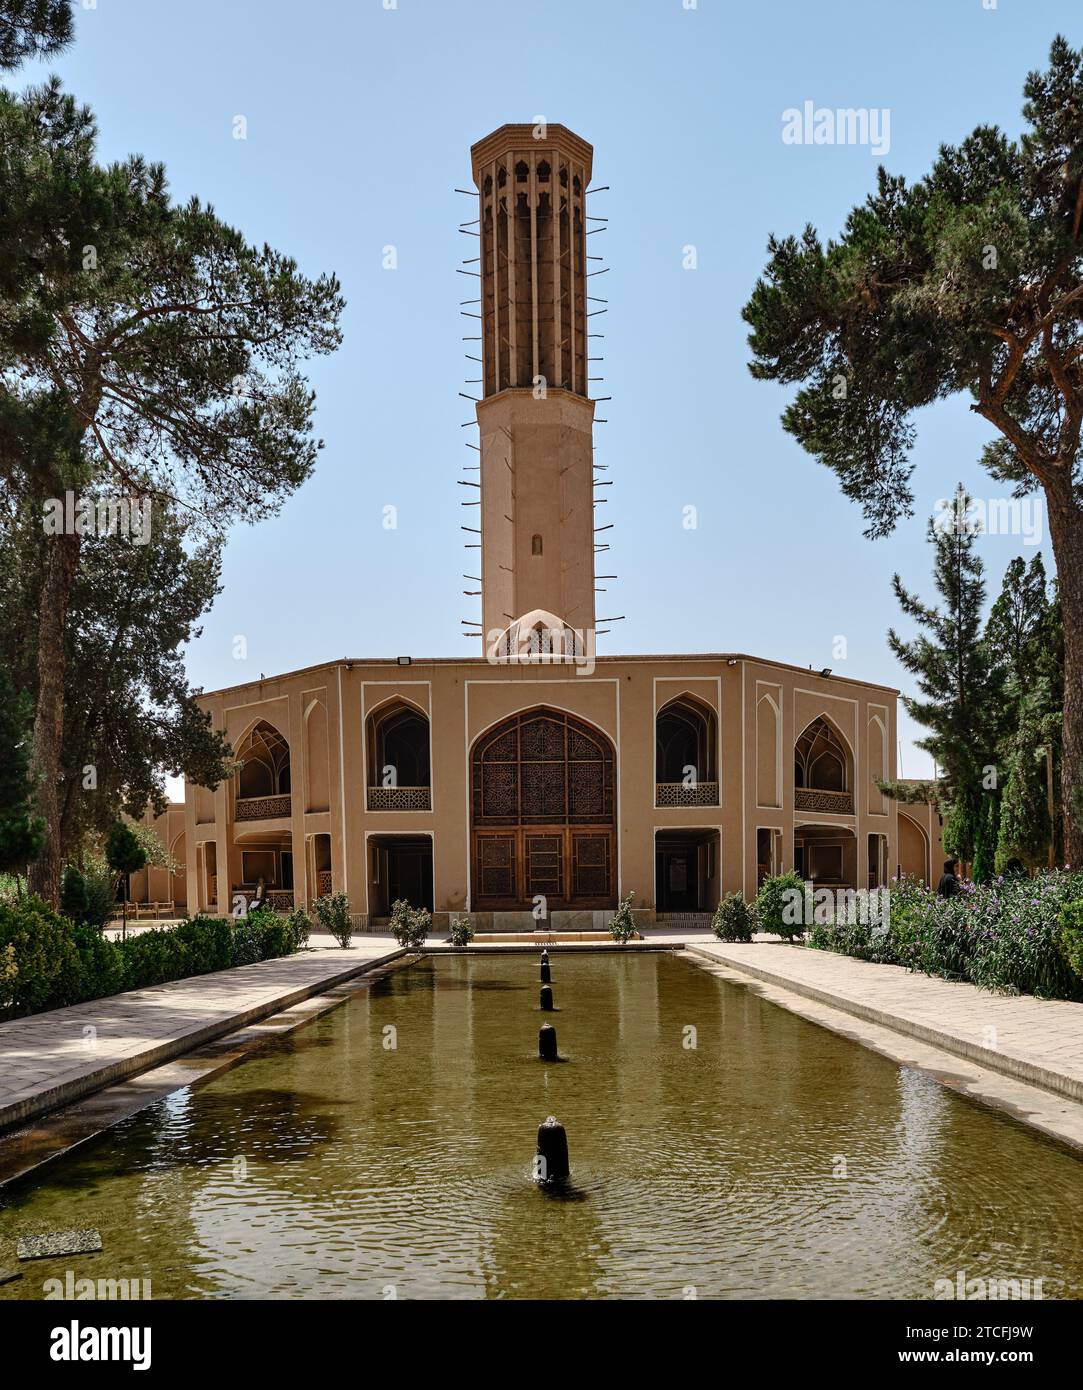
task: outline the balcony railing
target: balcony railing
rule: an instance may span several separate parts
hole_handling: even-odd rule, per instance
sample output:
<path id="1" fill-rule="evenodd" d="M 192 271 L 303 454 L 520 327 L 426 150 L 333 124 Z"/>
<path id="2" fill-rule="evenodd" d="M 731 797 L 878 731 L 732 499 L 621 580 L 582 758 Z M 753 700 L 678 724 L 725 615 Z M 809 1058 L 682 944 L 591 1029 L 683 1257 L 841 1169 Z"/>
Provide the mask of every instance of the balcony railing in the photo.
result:
<path id="1" fill-rule="evenodd" d="M 431 811 L 431 789 L 427 786 L 421 787 L 399 786 L 392 787 L 370 786 L 367 790 L 367 810 L 372 811 Z"/>
<path id="2" fill-rule="evenodd" d="M 285 795 L 236 799 L 235 818 L 236 822 L 280 818 L 289 818 L 291 814 L 291 795 Z"/>
<path id="3" fill-rule="evenodd" d="M 679 783 L 656 783 L 656 807 L 682 807 L 719 806 L 719 786 L 717 782 L 698 782 L 691 784 Z"/>
<path id="4" fill-rule="evenodd" d="M 812 788 L 795 788 L 794 803 L 795 810 L 849 814 L 853 814 L 854 809 L 853 794 L 849 792 L 831 791 Z"/>
<path id="5" fill-rule="evenodd" d="M 317 872 L 317 897 L 329 896 L 332 892 L 332 870 L 323 870 Z"/>
<path id="6" fill-rule="evenodd" d="M 294 893 L 292 889 L 271 888 L 267 890 L 267 905 L 277 913 L 288 913 L 294 910 Z M 233 899 L 243 898 L 248 905 L 255 896 L 257 891 L 257 885 L 235 885 L 232 890 Z"/>

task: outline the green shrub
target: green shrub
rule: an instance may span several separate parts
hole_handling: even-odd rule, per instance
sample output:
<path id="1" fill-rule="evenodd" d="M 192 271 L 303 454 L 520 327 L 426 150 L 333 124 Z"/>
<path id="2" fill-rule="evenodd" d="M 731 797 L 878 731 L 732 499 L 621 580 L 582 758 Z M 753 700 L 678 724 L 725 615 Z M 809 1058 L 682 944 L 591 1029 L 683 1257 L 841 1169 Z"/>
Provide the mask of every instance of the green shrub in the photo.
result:
<path id="1" fill-rule="evenodd" d="M 431 925 L 431 916 L 425 908 L 414 908 L 405 900 L 400 899 L 393 903 L 390 928 L 391 933 L 402 948 L 412 950 L 418 949 L 424 944 Z"/>
<path id="2" fill-rule="evenodd" d="M 257 914 L 250 914 L 233 920 L 231 931 L 231 965 L 238 966 L 255 963 L 263 959 L 262 952 L 263 935 L 259 921 L 249 920 Z"/>
<path id="3" fill-rule="evenodd" d="M 992 990 L 1054 998 L 1081 997 L 1083 989 L 1059 947 L 1060 918 L 1073 890 L 1072 875 L 1044 873 L 1032 879 L 1014 876 L 995 880 L 981 890 L 967 896 L 970 900 L 969 922 L 973 941 L 968 978 L 974 983 Z"/>
<path id="4" fill-rule="evenodd" d="M 467 946 L 474 937 L 475 933 L 469 916 L 457 917 L 450 925 L 450 936 L 451 944 L 458 947 Z"/>
<path id="5" fill-rule="evenodd" d="M 188 951 L 189 973 L 194 974 L 210 973 L 228 968 L 232 965 L 233 941 L 232 929 L 230 920 L 199 915 L 178 925 L 174 930 L 177 939 L 184 943 Z"/>
<path id="6" fill-rule="evenodd" d="M 1058 916 L 1057 947 L 1063 959 L 1075 975 L 1083 981 L 1083 900 L 1076 900 L 1064 904 Z"/>
<path id="7" fill-rule="evenodd" d="M 0 948 L 0 1010 L 6 1009 L 9 996 L 9 990 L 18 975 L 18 967 L 16 961 L 15 949 L 13 943 L 9 942 Z"/>
<path id="8" fill-rule="evenodd" d="M 270 920 L 266 920 L 261 923 L 261 959 L 265 960 L 282 957 L 293 953 L 293 934 L 286 917 L 269 912 L 268 916 Z"/>
<path id="9" fill-rule="evenodd" d="M 79 961 L 71 924 L 36 896 L 13 901 L 0 901 L 0 949 L 5 961 L 4 980 L 0 981 L 0 1007 L 17 1013 L 32 1012 L 45 1007 L 54 996 L 62 997 L 76 988 L 79 972 Z"/>
<path id="10" fill-rule="evenodd" d="M 50 1000 L 52 1007 L 83 1002 L 116 994 L 125 988 L 125 955 L 121 945 L 106 938 L 95 926 L 80 925 L 73 929 L 73 938 L 78 956 L 77 972 L 62 997 Z"/>
<path id="11" fill-rule="evenodd" d="M 754 905 L 754 921 L 757 930 L 778 935 L 787 940 L 803 936 L 805 929 L 804 919 L 805 882 L 797 873 L 791 873 L 767 878 L 759 889 Z"/>
<path id="12" fill-rule="evenodd" d="M 742 894 L 738 892 L 730 892 L 721 898 L 714 914 L 711 926 L 713 933 L 718 940 L 729 942 L 751 942 L 753 934 L 753 918 L 752 913 Z"/>
<path id="13" fill-rule="evenodd" d="M 171 928 L 156 928 L 133 934 L 120 944 L 124 966 L 124 988 L 129 990 L 147 987 L 181 978 L 193 973 L 190 967 L 190 954 L 187 944 L 177 936 L 176 930 Z"/>
<path id="14" fill-rule="evenodd" d="M 294 934 L 287 918 L 278 915 L 268 906 L 233 921 L 232 932 L 232 964 L 241 965 L 292 954 L 294 949 Z"/>
<path id="15" fill-rule="evenodd" d="M 844 890 L 839 894 L 832 894 L 832 903 L 825 904 L 813 899 L 812 920 L 809 926 L 809 943 L 812 947 L 879 963 L 898 963 L 895 943 L 892 937 L 890 911 L 895 901 L 879 890 Z"/>
<path id="16" fill-rule="evenodd" d="M 635 892 L 629 892 L 622 900 L 614 916 L 608 925 L 609 932 L 613 939 L 622 945 L 638 933 L 631 907 Z"/>
<path id="17" fill-rule="evenodd" d="M 231 965 L 238 966 L 256 963 L 266 958 L 264 951 L 266 928 L 269 919 L 275 916 L 270 908 L 263 908 L 240 917 L 231 919 Z"/>
<path id="18" fill-rule="evenodd" d="M 286 920 L 291 934 L 292 946 L 293 951 L 306 950 L 312 929 L 312 923 L 307 913 L 302 909 L 295 909 Z"/>
<path id="19" fill-rule="evenodd" d="M 326 895 L 318 899 L 313 906 L 317 922 L 323 929 L 336 939 L 343 949 L 347 949 L 350 945 L 353 933 L 353 927 L 348 897 L 343 893 Z"/>
<path id="20" fill-rule="evenodd" d="M 298 929 L 268 909 L 233 924 L 231 920 L 197 916 L 174 928 L 164 927 L 132 933 L 125 941 L 110 941 L 96 926 L 75 926 L 36 898 L 23 898 L 14 903 L 0 901 L 0 1011 L 21 1014 L 69 1005 L 260 960 L 293 953 Z"/>
<path id="21" fill-rule="evenodd" d="M 857 957 L 902 965 L 914 971 L 952 980 L 966 981 L 990 990 L 1065 999 L 1083 999 L 1083 979 L 1072 969 L 1073 901 L 1083 897 L 1083 875 L 1057 870 L 1036 875 L 1033 879 L 1022 876 L 1001 877 L 983 885 L 966 884 L 960 894 L 944 899 L 914 880 L 901 878 L 891 888 L 890 927 L 885 935 L 840 923 L 813 927 L 811 945 Z"/>

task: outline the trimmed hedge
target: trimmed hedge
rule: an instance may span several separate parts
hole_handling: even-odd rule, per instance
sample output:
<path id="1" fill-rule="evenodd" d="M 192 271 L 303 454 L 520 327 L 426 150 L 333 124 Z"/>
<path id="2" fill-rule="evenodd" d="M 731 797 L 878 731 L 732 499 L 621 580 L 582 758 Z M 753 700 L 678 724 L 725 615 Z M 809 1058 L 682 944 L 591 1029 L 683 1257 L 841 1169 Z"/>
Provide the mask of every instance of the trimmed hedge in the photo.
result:
<path id="1" fill-rule="evenodd" d="M 0 903 L 0 1017 L 28 1014 L 293 953 L 306 944 L 310 925 L 303 911 L 284 919 L 267 909 L 236 920 L 197 916 L 174 928 L 162 927 L 131 934 L 125 941 L 111 941 L 92 926 L 76 926 L 35 897 Z"/>
<path id="2" fill-rule="evenodd" d="M 890 921 L 886 929 L 842 923 L 816 924 L 810 936 L 811 947 L 903 966 L 920 973 L 969 982 L 995 992 L 1032 994 L 1041 997 L 1083 1001 L 1083 874 L 1058 869 L 1031 877 L 998 878 L 984 885 L 964 884 L 962 893 L 946 899 L 914 880 L 902 877 L 891 885 Z"/>
<path id="3" fill-rule="evenodd" d="M 80 972 L 80 959 L 71 924 L 50 909 L 48 905 L 36 897 L 27 897 L 19 900 L 0 902 L 0 951 L 9 957 L 14 974 L 7 973 L 1 986 L 0 1005 L 19 1013 L 29 1013 L 53 1006 L 53 998 L 57 991 L 64 994 L 76 987 Z"/>

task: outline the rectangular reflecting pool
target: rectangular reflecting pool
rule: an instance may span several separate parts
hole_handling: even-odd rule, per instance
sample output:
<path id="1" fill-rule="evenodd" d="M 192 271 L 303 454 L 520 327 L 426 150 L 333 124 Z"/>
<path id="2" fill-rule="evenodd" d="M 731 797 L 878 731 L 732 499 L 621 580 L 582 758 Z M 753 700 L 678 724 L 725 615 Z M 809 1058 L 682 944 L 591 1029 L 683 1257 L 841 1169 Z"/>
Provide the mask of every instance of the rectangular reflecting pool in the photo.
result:
<path id="1" fill-rule="evenodd" d="M 0 1290 L 0 1299 L 41 1298 L 50 1279 L 149 1279 L 154 1298 L 931 1298 L 938 1279 L 1041 1279 L 1044 1298 L 1083 1297 L 1083 1162 L 1034 1132 L 667 953 L 557 954 L 551 960 L 557 1012 L 540 1012 L 537 956 L 527 954 L 431 956 L 374 980 L 346 1003 L 201 1087 L 176 1093 L 0 1192 L 0 1265 L 11 1266 L 18 1236 L 94 1226 L 102 1235 L 101 1253 L 21 1264 L 23 1279 Z M 569 1192 L 551 1195 L 531 1182 L 537 1126 L 552 1113 L 567 1127 L 573 1176 Z M 537 1028 L 554 1022 L 562 1061 L 537 1060 Z"/>

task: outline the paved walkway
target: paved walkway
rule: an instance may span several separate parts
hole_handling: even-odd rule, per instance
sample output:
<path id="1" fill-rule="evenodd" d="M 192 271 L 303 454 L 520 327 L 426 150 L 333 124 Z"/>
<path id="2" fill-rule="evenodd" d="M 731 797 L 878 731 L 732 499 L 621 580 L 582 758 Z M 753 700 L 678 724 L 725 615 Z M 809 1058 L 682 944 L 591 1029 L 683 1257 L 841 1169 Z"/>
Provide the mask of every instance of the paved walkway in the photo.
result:
<path id="1" fill-rule="evenodd" d="M 401 953 L 391 936 L 364 935 L 346 952 L 317 938 L 313 951 L 226 971 L 193 977 L 0 1024 L 0 1131 L 178 1056 L 199 1045 L 278 1012 Z"/>
<path id="2" fill-rule="evenodd" d="M 179 1057 L 200 1046 L 278 1014 L 400 954 L 389 934 L 356 935 L 352 949 L 344 953 L 326 936 L 314 935 L 307 953 L 229 971 L 192 978 L 0 1024 L 0 1132 Z M 717 943 L 707 930 L 678 931 L 664 928 L 648 930 L 643 946 L 681 947 L 708 962 L 787 992 L 776 999 L 783 1004 L 797 996 L 911 1038 L 1010 1077 L 1083 1103 L 1083 1004 L 993 995 L 966 984 L 958 984 L 766 939 L 743 945 Z M 483 950 L 532 950 L 531 944 L 513 947 L 484 943 Z M 561 949 L 594 949 L 590 943 L 575 943 Z M 441 950 L 442 935 L 428 943 Z"/>
<path id="3" fill-rule="evenodd" d="M 822 951 L 759 940 L 750 944 L 726 944 L 701 940 L 689 945 L 689 950 L 708 959 L 720 961 L 738 971 L 865 1020 L 891 1028 L 1003 1073 L 1083 1102 L 1083 1004 L 989 993 L 971 985 L 910 973 L 903 967 L 870 963 Z"/>

